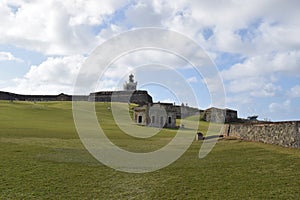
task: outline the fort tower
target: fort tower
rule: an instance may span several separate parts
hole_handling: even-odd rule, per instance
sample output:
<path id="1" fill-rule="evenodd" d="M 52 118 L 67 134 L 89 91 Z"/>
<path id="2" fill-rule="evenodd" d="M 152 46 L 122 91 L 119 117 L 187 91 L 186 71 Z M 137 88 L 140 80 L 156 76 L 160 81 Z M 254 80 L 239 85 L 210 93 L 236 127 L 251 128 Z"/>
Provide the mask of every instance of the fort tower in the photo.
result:
<path id="1" fill-rule="evenodd" d="M 125 82 L 123 86 L 124 91 L 135 91 L 137 87 L 137 82 L 134 82 L 134 75 L 130 74 L 129 77 L 129 82 Z"/>

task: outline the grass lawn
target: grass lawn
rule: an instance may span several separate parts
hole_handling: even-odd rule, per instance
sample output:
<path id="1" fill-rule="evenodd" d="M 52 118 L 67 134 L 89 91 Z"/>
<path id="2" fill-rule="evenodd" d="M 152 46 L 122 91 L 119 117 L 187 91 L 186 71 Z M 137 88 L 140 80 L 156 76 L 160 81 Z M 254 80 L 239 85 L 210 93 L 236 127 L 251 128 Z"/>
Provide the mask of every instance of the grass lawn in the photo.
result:
<path id="1" fill-rule="evenodd" d="M 165 168 L 151 173 L 135 174 L 120 172 L 103 165 L 93 158 L 83 146 L 75 129 L 72 115 L 71 102 L 41 102 L 35 104 L 31 102 L 16 102 L 0 101 L 0 199 L 117 199 L 300 199 L 300 149 L 290 149 L 266 144 L 228 140 L 219 141 L 211 153 L 203 159 L 197 158 L 202 142 L 195 141 L 184 155 L 174 163 Z M 105 103 L 97 103 L 96 108 L 99 121 L 111 140 L 122 148 L 134 151 L 151 151 L 159 148 L 167 144 L 175 134 L 176 130 L 166 129 L 154 137 L 147 139 L 135 139 L 122 133 L 114 123 Z M 204 133 L 208 126 L 206 122 L 201 122 L 200 128 Z"/>

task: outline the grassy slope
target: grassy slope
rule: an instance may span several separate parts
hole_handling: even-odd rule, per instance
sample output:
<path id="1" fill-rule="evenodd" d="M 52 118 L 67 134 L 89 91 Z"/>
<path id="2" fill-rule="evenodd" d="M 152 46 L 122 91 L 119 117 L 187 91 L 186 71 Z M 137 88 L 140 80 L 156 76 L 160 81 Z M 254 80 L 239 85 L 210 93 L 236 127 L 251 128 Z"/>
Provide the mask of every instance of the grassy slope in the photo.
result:
<path id="1" fill-rule="evenodd" d="M 18 102 L 10 103 L 1 101 L 0 109 L 0 199 L 43 198 L 55 198 L 142 199 L 170 199 L 197 198 L 202 199 L 206 198 L 219 199 L 268 199 L 272 198 L 279 199 L 300 199 L 300 150 L 283 148 L 265 144 L 234 141 L 220 141 L 209 155 L 202 160 L 197 158 L 201 142 L 194 142 L 186 153 L 176 162 L 165 168 L 151 173 L 141 174 L 131 174 L 119 172 L 109 168 L 99 163 L 85 150 L 80 141 L 74 127 L 70 102 L 54 102 L 36 103 Z M 136 139 L 123 135 L 113 122 L 105 104 L 99 103 L 97 107 L 97 114 L 100 118 L 100 124 L 110 132 L 109 137 L 121 147 L 130 149 L 133 147 L 125 145 L 132 141 L 141 150 L 149 151 L 167 144 L 174 134 L 175 130 L 165 130 L 157 136 L 146 140 Z M 201 131 L 205 130 L 208 124 L 201 123 Z"/>

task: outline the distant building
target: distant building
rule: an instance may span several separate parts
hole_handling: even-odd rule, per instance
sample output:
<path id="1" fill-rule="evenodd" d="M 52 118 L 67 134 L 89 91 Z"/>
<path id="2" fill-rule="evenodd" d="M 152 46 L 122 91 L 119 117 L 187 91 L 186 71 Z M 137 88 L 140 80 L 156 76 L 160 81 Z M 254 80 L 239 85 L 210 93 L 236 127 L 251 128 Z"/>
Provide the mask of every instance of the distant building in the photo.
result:
<path id="1" fill-rule="evenodd" d="M 67 95 L 67 94 L 62 93 L 58 95 L 57 95 L 56 99 L 58 100 L 56 101 L 71 101 L 72 100 L 72 96 L 71 95 Z"/>
<path id="2" fill-rule="evenodd" d="M 147 105 L 142 106 L 134 107 L 134 120 L 136 124 L 141 125 L 145 125 L 145 126 L 150 124 L 149 110 L 149 106 Z"/>
<path id="3" fill-rule="evenodd" d="M 203 115 L 203 119 L 210 122 L 236 122 L 238 119 L 236 110 L 215 108 L 213 107 L 203 111 L 196 108 L 193 108 L 183 104 L 181 106 L 170 103 L 153 103 L 152 97 L 148 93 L 146 90 L 137 90 L 137 82 L 134 81 L 134 75 L 130 73 L 128 82 L 126 81 L 123 86 L 124 90 L 118 91 L 102 91 L 90 93 L 89 95 L 70 95 L 62 93 L 57 95 L 23 95 L 0 91 L 0 100 L 7 100 L 14 101 L 12 100 L 27 101 L 84 101 L 107 102 L 115 102 L 134 103 L 140 105 L 134 108 L 134 119 L 137 124 L 158 127 L 167 127 L 172 128 L 176 127 L 176 119 L 183 118 L 199 114 Z"/>
<path id="4" fill-rule="evenodd" d="M 173 104 L 171 103 L 154 103 L 152 104 L 145 105 L 143 106 L 139 106 L 134 108 L 134 119 L 136 124 L 162 128 L 164 127 L 171 128 L 175 128 L 176 126 L 176 110 Z"/>
<path id="5" fill-rule="evenodd" d="M 152 103 L 152 98 L 147 91 L 143 90 L 136 90 L 137 82 L 134 81 L 132 73 L 129 77 L 129 82 L 125 82 L 124 87 L 124 91 L 103 91 L 91 93 L 88 95 L 68 95 L 63 93 L 56 95 L 25 95 L 17 94 L 6 92 L 0 92 L 0 100 L 9 100 L 30 101 L 73 101 L 71 100 L 78 101 L 85 101 L 108 102 L 120 102 L 133 103 L 141 105 L 146 105 L 144 104 Z"/>
<path id="6" fill-rule="evenodd" d="M 178 119 L 183 118 L 184 118 L 195 115 L 199 115 L 199 114 L 204 112 L 204 110 L 201 110 L 197 108 L 191 107 L 183 104 L 183 103 L 180 105 L 174 105 L 174 106 L 176 110 L 176 116 Z"/>
<path id="7" fill-rule="evenodd" d="M 133 103 L 141 105 L 146 105 L 144 104 L 152 103 L 152 98 L 148 93 L 147 91 L 143 90 L 137 90 L 133 91 L 103 91 L 92 93 L 89 96 L 89 101 L 104 102 L 118 102 Z"/>
<path id="8" fill-rule="evenodd" d="M 141 105 L 146 105 L 144 104 L 153 103 L 152 98 L 148 93 L 147 91 L 143 90 L 136 90 L 137 86 L 137 82 L 134 82 L 134 76 L 131 74 L 129 77 L 129 82 L 125 82 L 123 86 L 124 87 L 124 91 L 103 91 L 92 93 L 90 93 L 89 97 L 89 101 L 104 102 L 120 102 L 133 103 Z"/>
<path id="9" fill-rule="evenodd" d="M 236 110 L 227 109 L 223 109 L 212 107 L 210 108 L 205 110 L 204 113 L 203 117 L 205 121 L 220 123 L 226 122 L 225 123 L 236 121 L 238 119 L 238 115 Z"/>

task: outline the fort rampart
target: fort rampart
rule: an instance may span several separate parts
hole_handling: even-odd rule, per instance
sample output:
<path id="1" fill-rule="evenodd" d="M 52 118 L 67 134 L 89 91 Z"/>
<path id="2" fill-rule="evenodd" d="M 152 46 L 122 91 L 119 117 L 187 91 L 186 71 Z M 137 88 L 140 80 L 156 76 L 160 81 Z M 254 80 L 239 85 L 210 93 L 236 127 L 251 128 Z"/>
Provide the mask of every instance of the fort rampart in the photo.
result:
<path id="1" fill-rule="evenodd" d="M 287 121 L 285 122 L 260 122 L 252 123 L 230 124 L 225 124 L 223 129 L 223 133 L 224 137 L 234 137 L 242 140 L 253 141 L 261 142 L 270 144 L 274 144 L 286 147 L 300 148 L 300 121 Z"/>

